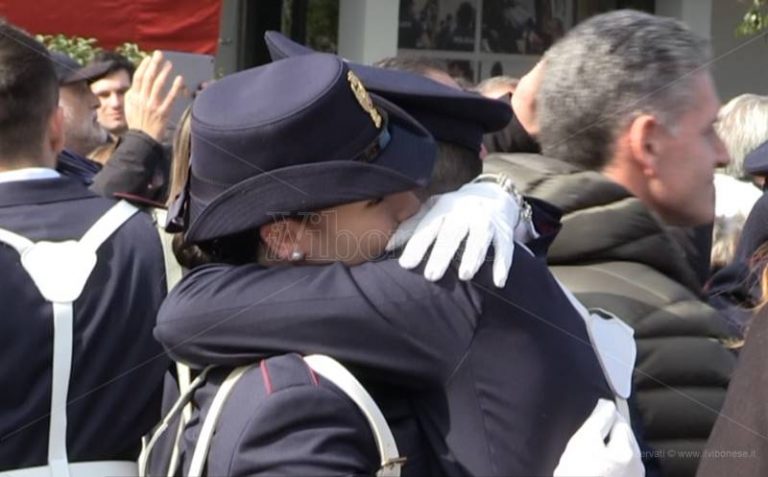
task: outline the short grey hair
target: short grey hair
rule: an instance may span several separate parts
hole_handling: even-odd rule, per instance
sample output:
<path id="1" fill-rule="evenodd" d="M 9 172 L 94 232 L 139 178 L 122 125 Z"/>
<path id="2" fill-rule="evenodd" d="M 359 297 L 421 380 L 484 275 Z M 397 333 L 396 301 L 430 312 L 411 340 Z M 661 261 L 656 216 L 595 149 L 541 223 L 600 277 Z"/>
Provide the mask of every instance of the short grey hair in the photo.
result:
<path id="1" fill-rule="evenodd" d="M 443 141 L 437 141 L 438 150 L 429 185 L 425 190 L 424 200 L 430 196 L 455 191 L 482 173 L 483 165 L 478 152 L 460 145 Z"/>
<path id="2" fill-rule="evenodd" d="M 708 42 L 695 34 L 679 21 L 632 10 L 619 10 L 593 17 L 571 30 L 545 54 L 542 84 L 537 97 L 538 119 L 540 126 L 539 138 L 544 155 L 560 159 L 589 170 L 602 170 L 611 160 L 619 133 L 641 114 L 651 114 L 667 127 L 672 127 L 679 116 L 691 107 L 691 75 L 699 71 L 707 71 L 710 54 Z"/>
<path id="3" fill-rule="evenodd" d="M 768 140 L 768 96 L 764 96 L 752 94 L 743 94 L 732 99 L 720 109 L 716 126 L 717 133 L 725 145 L 731 160 L 724 170 L 727 174 L 741 180 L 749 179 L 743 168 L 743 164 L 745 157 L 759 146 Z"/>

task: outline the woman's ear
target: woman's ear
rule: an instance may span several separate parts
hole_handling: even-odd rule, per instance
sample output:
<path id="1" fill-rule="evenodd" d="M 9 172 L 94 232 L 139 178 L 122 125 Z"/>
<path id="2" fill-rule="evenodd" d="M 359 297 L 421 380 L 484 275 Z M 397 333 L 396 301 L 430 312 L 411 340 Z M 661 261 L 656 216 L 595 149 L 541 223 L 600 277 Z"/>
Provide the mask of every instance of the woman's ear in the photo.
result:
<path id="1" fill-rule="evenodd" d="M 267 259 L 274 261 L 291 261 L 297 251 L 303 254 L 303 250 L 296 250 L 299 245 L 298 237 L 300 237 L 303 226 L 300 222 L 292 219 L 281 218 L 273 222 L 263 225 L 259 229 L 259 236 L 266 249 Z"/>

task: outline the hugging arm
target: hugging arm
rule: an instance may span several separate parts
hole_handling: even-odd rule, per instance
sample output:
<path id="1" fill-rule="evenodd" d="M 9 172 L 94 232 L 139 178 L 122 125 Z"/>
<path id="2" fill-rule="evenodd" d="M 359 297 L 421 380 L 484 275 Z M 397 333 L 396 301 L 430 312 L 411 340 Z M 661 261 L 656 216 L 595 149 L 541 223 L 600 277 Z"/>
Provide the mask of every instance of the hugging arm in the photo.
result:
<path id="1" fill-rule="evenodd" d="M 377 371 L 377 379 L 397 381 L 401 385 L 420 387 L 445 382 L 471 341 L 479 308 L 476 296 L 452 274 L 440 283 L 427 282 L 419 273 L 403 270 L 393 258 L 349 268 L 338 264 L 320 267 L 279 267 L 266 269 L 255 265 L 235 266 L 216 265 L 196 269 L 171 291 L 159 314 L 155 335 L 173 358 L 198 366 L 215 365 L 237 366 L 266 356 L 288 352 L 328 354 L 347 365 Z"/>

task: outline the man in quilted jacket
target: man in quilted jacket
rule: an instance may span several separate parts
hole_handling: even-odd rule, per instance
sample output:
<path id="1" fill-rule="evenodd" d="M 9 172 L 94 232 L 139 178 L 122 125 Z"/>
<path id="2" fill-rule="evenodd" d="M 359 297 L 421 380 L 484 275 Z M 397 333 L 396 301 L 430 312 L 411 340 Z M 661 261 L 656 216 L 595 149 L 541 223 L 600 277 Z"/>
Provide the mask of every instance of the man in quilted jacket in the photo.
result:
<path id="1" fill-rule="evenodd" d="M 714 217 L 713 169 L 728 162 L 727 153 L 714 128 L 720 104 L 707 66 L 710 60 L 707 43 L 677 21 L 625 9 L 597 16 L 576 27 L 544 56 L 542 67 L 536 69 L 540 83 L 529 128 L 537 132 L 543 155 L 515 154 L 490 156 L 486 162 L 486 172 L 507 171 L 527 194 L 549 201 L 563 210 L 563 227 L 547 256 L 553 272 L 585 305 L 613 312 L 634 328 L 639 352 L 634 377 L 635 395 L 634 418 L 640 418 L 647 442 L 653 447 L 644 457 L 659 459 L 663 476 L 693 476 L 702 450 L 723 401 L 735 358 L 725 344 L 729 337 L 717 312 L 700 299 L 701 284 L 679 235 L 672 234 L 669 226 L 691 227 L 711 223 Z"/>

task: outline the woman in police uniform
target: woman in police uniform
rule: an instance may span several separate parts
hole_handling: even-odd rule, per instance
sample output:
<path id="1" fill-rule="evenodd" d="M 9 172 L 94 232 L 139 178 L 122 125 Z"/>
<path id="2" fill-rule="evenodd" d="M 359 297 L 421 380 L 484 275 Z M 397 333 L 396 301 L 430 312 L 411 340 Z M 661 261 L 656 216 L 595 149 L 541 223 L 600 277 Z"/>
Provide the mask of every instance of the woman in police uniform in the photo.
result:
<path id="1" fill-rule="evenodd" d="M 430 135 L 406 114 L 380 98 L 371 97 L 339 57 L 318 54 L 274 63 L 226 77 L 205 90 L 195 101 L 192 112 L 192 150 L 189 180 L 172 210 L 170 230 L 182 231 L 196 262 L 247 264 L 260 268 L 292 264 L 342 263 L 351 266 L 380 256 L 398 225 L 417 211 L 420 204 L 413 190 L 426 185 L 434 163 L 435 145 Z M 281 473 L 308 475 L 369 475 L 376 472 L 382 462 L 368 423 L 356 405 L 338 388 L 314 372 L 298 355 L 289 354 L 266 359 L 247 371 L 233 389 L 221 411 L 207 458 L 207 475 L 261 475 Z M 167 474 L 172 446 L 180 450 L 176 473 L 187 475 L 205 418 L 230 369 L 224 367 L 210 371 L 194 394 L 191 418 L 177 443 L 173 432 L 166 432 L 150 460 L 150 474 Z M 213 301 L 227 296 L 214 293 Z M 248 274 L 248 266 L 237 269 Z"/>

